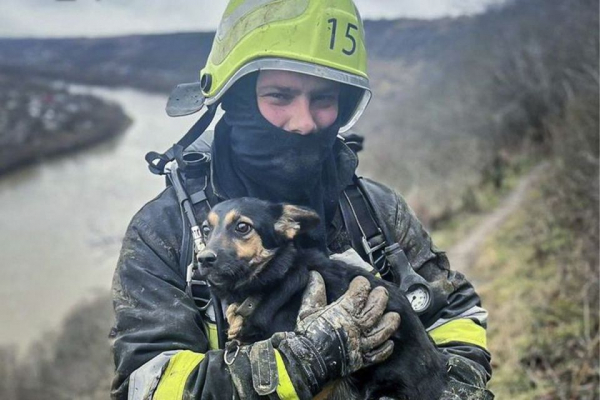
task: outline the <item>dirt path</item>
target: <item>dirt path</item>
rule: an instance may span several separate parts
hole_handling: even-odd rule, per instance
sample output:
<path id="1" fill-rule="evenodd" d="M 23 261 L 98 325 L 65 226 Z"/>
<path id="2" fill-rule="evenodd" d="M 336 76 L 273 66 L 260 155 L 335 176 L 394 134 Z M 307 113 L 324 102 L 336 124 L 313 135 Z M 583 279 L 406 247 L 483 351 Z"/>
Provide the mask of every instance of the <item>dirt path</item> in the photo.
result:
<path id="1" fill-rule="evenodd" d="M 485 241 L 518 207 L 524 200 L 527 190 L 536 179 L 537 179 L 547 166 L 547 163 L 542 163 L 529 172 L 519 183 L 513 191 L 496 209 L 491 212 L 466 236 L 453 246 L 448 252 L 448 257 L 451 262 L 453 269 L 467 273 L 474 262 L 482 245 Z"/>

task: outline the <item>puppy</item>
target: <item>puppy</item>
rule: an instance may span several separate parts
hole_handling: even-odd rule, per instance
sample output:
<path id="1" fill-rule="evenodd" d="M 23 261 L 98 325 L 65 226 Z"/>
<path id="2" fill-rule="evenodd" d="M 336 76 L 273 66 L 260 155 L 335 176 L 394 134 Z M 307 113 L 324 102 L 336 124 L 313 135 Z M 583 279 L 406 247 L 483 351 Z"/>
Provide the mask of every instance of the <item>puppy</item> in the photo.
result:
<path id="1" fill-rule="evenodd" d="M 211 285 L 216 294 L 230 304 L 227 311 L 230 328 L 229 335 L 244 343 L 251 343 L 269 338 L 276 332 L 294 331 L 303 292 L 308 282 L 310 271 L 318 271 L 325 280 L 328 304 L 340 297 L 347 289 L 352 279 L 360 275 L 368 278 L 372 287 L 383 286 L 389 291 L 389 301 L 386 311 L 395 311 L 401 315 L 400 328 L 393 334 L 394 352 L 384 363 L 365 368 L 353 374 L 350 379 L 354 392 L 352 397 L 373 399 L 385 396 L 400 399 L 436 399 L 440 397 L 446 381 L 445 358 L 435 347 L 406 298 L 396 286 L 375 277 L 365 270 L 332 260 L 315 247 L 310 247 L 307 232 L 319 225 L 319 216 L 311 210 L 296 206 L 271 203 L 252 198 L 241 198 L 220 203 L 212 209 L 202 227 L 206 248 L 201 255 L 200 273 Z M 250 314 L 246 313 L 242 320 L 236 318 L 236 308 L 249 298 L 260 298 Z"/>

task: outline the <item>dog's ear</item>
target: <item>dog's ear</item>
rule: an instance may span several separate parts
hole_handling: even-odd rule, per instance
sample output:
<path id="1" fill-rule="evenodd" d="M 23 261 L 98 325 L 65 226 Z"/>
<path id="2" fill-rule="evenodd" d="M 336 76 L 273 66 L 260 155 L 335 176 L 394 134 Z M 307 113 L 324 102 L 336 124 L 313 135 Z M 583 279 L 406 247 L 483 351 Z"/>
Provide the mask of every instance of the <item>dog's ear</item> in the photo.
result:
<path id="1" fill-rule="evenodd" d="M 319 215 L 314 211 L 308 208 L 286 204 L 282 206 L 282 211 L 281 215 L 275 224 L 275 231 L 283 235 L 289 239 L 294 239 L 298 234 L 307 232 L 317 227 L 320 221 Z"/>

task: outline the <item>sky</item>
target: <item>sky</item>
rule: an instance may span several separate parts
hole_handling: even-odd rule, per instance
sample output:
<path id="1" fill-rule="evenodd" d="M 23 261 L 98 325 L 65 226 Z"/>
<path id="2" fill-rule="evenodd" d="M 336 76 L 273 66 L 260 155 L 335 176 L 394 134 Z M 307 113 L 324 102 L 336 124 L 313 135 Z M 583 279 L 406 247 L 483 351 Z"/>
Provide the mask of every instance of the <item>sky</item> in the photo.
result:
<path id="1" fill-rule="evenodd" d="M 215 30 L 226 5 L 227 0 L 0 0 L 0 37 L 34 37 L 109 36 L 139 33 L 151 33 L 185 31 L 200 31 Z M 428 19 L 450 16 L 470 15 L 482 12 L 487 6 L 504 2 L 504 0 L 355 0 L 364 17 L 369 19 L 406 17 Z"/>

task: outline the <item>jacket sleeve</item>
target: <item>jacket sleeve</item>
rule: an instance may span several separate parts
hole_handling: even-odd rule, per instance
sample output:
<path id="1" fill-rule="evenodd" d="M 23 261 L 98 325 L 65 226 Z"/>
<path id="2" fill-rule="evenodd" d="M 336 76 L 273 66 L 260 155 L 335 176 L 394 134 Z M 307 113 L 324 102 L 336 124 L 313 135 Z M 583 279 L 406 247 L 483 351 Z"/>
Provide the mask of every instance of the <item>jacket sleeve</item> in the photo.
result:
<path id="1" fill-rule="evenodd" d="M 193 301 L 185 292 L 185 273 L 179 270 L 178 256 L 182 224 L 176 201 L 164 193 L 161 197 L 149 203 L 134 217 L 126 233 L 113 282 L 113 300 L 116 318 L 115 325 L 111 333 L 116 370 L 112 391 L 113 399 L 189 399 L 240 398 L 240 390 L 245 392 L 244 398 L 259 398 L 252 390 L 251 368 L 247 358 L 239 357 L 232 367 L 225 364 L 223 350 L 209 350 L 209 342 L 201 315 Z M 283 393 L 278 398 L 299 398 L 287 372 L 286 363 L 278 356 L 277 369 L 280 383 L 276 393 Z"/>
<path id="2" fill-rule="evenodd" d="M 447 366 L 450 378 L 448 393 L 443 399 L 463 398 L 491 398 L 492 394 L 484 389 L 491 375 L 490 355 L 486 344 L 487 311 L 482 308 L 480 299 L 470 282 L 460 273 L 451 269 L 445 253 L 434 246 L 430 237 L 402 197 L 389 189 L 373 181 L 365 180 L 365 185 L 369 193 L 379 194 L 370 197 L 383 221 L 387 221 L 392 235 L 401 246 L 414 270 L 431 283 L 434 294 L 434 301 L 432 309 L 421 316 L 421 321 L 440 351 L 449 356 Z M 474 393 L 480 393 L 476 396 L 462 397 L 471 388 Z M 390 195 L 394 200 L 390 201 Z"/>

